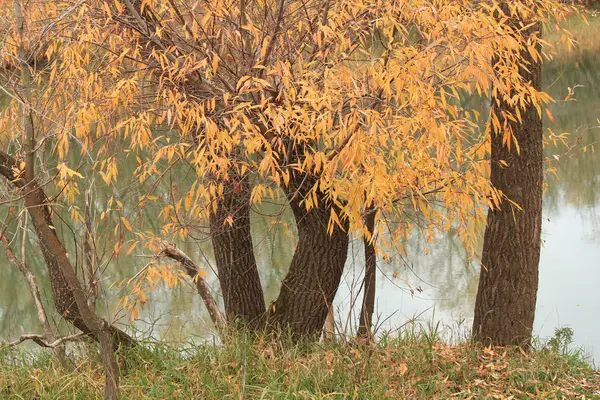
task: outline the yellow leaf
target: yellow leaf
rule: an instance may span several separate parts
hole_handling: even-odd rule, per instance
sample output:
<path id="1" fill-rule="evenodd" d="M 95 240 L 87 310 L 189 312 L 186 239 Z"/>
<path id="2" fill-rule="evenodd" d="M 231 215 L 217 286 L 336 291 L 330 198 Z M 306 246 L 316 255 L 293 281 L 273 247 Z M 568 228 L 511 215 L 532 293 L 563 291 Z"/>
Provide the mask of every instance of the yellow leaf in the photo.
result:
<path id="1" fill-rule="evenodd" d="M 117 0 L 114 0 L 115 7 L 116 7 L 119 14 L 122 14 L 124 10 L 124 8 L 122 4 Z"/>
<path id="2" fill-rule="evenodd" d="M 132 231 L 132 227 L 130 223 L 125 217 L 122 217 L 120 218 L 123 224 L 126 228 L 127 230 L 131 232 Z"/>
<path id="3" fill-rule="evenodd" d="M 545 111 L 548 117 L 553 124 L 556 124 L 556 120 L 554 118 L 552 114 L 548 108 L 546 108 Z"/>
<path id="4" fill-rule="evenodd" d="M 402 376 L 408 371 L 408 367 L 407 366 L 405 363 L 401 363 L 399 366 L 400 373 Z"/>

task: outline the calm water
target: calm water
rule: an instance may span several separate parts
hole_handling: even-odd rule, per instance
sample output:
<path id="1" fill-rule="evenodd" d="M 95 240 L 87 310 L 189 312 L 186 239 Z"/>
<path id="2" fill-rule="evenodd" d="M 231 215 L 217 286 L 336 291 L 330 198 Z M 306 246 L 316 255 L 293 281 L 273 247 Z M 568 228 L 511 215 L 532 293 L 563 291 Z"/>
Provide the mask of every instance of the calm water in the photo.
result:
<path id="1" fill-rule="evenodd" d="M 548 149 L 549 154 L 560 154 L 557 177 L 548 177 L 549 187 L 544 199 L 543 247 L 540 268 L 540 284 L 534 333 L 542 338 L 551 337 L 556 327 L 569 326 L 575 331 L 575 346 L 581 346 L 592 355 L 596 362 L 600 361 L 600 289 L 600 217 L 599 187 L 600 153 L 580 151 L 583 145 L 595 143 L 600 131 L 600 54 L 583 51 L 565 66 L 555 62 L 545 67 L 544 86 L 555 98 L 562 99 L 567 95 L 567 87 L 583 86 L 576 88 L 577 102 L 558 102 L 551 107 L 557 125 L 545 124 L 557 132 L 572 132 L 568 147 Z M 464 250 L 451 233 L 441 237 L 427 256 L 417 238 L 408 242 L 406 258 L 379 263 L 376 311 L 380 330 L 394 330 L 416 316 L 418 325 L 427 327 L 434 321 L 444 328 L 449 340 L 460 340 L 469 331 L 478 278 L 478 266 L 467 262 Z M 203 305 L 190 285 L 171 290 L 159 289 L 151 297 L 135 327 L 146 334 L 175 341 L 203 340 L 211 337 L 213 329 Z M 277 296 L 280 282 L 291 259 L 294 242 L 293 233 L 283 224 L 274 224 L 270 218 L 253 214 L 253 233 L 256 240 L 259 268 L 268 303 Z M 40 332 L 34 308 L 23 277 L 4 258 L 0 251 L 0 339 L 17 336 L 22 333 Z M 352 241 L 345 277 L 335 302 L 337 322 L 341 332 L 352 332 L 360 306 L 352 307 L 357 298 L 363 266 L 361 241 Z M 113 283 L 132 277 L 148 260 L 138 257 L 121 257 L 118 261 L 109 264 L 106 273 L 106 283 L 114 298 L 124 292 Z M 210 271 L 212 255 L 210 242 L 184 244 L 183 250 Z M 27 256 L 32 269 L 43 276 L 44 271 L 37 249 Z M 267 204 L 261 212 L 275 212 L 279 206 Z M 215 276 L 211 273 L 208 280 L 217 289 Z M 48 301 L 49 288 L 44 284 L 43 295 Z M 289 212 L 283 216 L 283 221 L 291 221 Z M 108 311 L 111 317 L 115 306 L 111 304 Z"/>

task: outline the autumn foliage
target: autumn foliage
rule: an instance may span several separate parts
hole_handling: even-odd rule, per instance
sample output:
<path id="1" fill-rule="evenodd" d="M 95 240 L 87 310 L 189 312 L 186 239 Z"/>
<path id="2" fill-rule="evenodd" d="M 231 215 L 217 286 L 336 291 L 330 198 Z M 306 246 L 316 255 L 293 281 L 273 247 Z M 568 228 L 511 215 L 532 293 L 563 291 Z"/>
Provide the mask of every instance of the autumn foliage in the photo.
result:
<path id="1" fill-rule="evenodd" d="M 185 0 L 92 0 L 84 1 L 30 1 L 24 12 L 26 36 L 17 36 L 12 2 L 3 2 L 0 11 L 5 45 L 0 53 L 2 90 L 7 100 L 0 123 L 5 151 L 16 160 L 25 160 L 24 131 L 14 127 L 23 106 L 28 108 L 37 132 L 38 179 L 73 227 L 84 225 L 83 202 L 89 181 L 117 192 L 134 188 L 141 194 L 99 199 L 94 203 L 109 226 L 105 235 L 114 242 L 113 255 L 127 257 L 145 249 L 159 255 L 165 245 L 207 236 L 208 221 L 227 197 L 245 192 L 250 206 L 272 199 L 309 210 L 326 209 L 326 231 L 376 238 L 379 256 L 403 251 L 402 241 L 417 230 L 431 244 L 437 232 L 454 229 L 472 253 L 483 230 L 487 208 L 509 200 L 489 183 L 489 127 L 502 132 L 504 145 L 519 152 L 510 128 L 499 127 L 500 121 L 521 121 L 520 109 L 529 103 L 539 110 L 552 99 L 518 75 L 518 67 L 528 68 L 520 53 L 525 48 L 534 60 L 551 58 L 551 50 L 541 37 L 521 35 L 529 26 L 505 23 L 512 17 L 555 28 L 573 8 L 551 0 L 511 0 L 506 14 L 496 1 L 485 2 L 434 0 L 265 0 L 207 1 Z M 123 302 L 133 314 L 146 300 L 145 292 L 161 280 L 172 286 L 186 277 L 156 258 L 132 285 L 132 298 Z M 24 98 L 17 50 L 22 40 L 33 79 L 30 97 Z M 490 112 L 490 107 L 470 108 L 464 100 L 474 96 L 511 105 L 501 117 Z M 235 209 L 221 221 L 226 231 L 239 224 Z M 366 230 L 364 221 L 368 210 L 377 210 L 373 233 Z M 160 220 L 149 222 L 143 211 L 148 206 L 160 208 Z M 137 165 L 132 171 L 124 172 L 126 163 Z M 26 165 L 17 163 L 16 177 Z"/>

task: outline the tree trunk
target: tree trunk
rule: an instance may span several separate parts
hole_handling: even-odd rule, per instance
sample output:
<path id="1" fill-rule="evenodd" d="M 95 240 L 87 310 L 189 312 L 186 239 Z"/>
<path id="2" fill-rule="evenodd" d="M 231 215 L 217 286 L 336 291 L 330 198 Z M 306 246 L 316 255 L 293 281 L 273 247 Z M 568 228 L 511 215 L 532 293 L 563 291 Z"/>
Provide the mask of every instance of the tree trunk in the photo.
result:
<path id="1" fill-rule="evenodd" d="M 250 190 L 248 185 L 244 180 L 237 181 L 235 177 L 229 182 L 224 183 L 224 194 L 218 201 L 216 212 L 212 213 L 210 219 L 210 227 L 219 280 L 224 300 L 225 313 L 229 321 L 239 321 L 247 324 L 252 329 L 257 327 L 266 310 L 263 292 L 255 258 L 250 226 Z"/>
<path id="2" fill-rule="evenodd" d="M 493 110 L 500 119 L 501 127 L 505 124 L 510 127 L 519 145 L 520 154 L 513 148 L 511 152 L 502 142 L 503 133 L 492 129 L 491 170 L 491 182 L 504 196 L 520 205 L 522 211 L 511 205 L 510 201 L 503 201 L 499 208 L 489 208 L 485 233 L 479 284 L 474 313 L 473 335 L 476 340 L 495 345 L 526 345 L 530 342 L 533 326 L 538 285 L 538 267 L 540 255 L 541 234 L 543 169 L 542 118 L 531 104 L 521 111 L 522 124 L 502 119 L 501 111 L 513 112 L 512 108 L 502 101 Z M 528 70 L 519 68 L 520 75 L 537 90 L 541 90 L 541 64 L 533 60 L 527 51 L 522 51 L 522 57 L 529 63 Z M 528 34 L 541 34 L 539 26 L 531 29 Z M 504 160 L 509 166 L 500 165 Z"/>
<path id="3" fill-rule="evenodd" d="M 359 322 L 358 337 L 370 339 L 372 327 L 372 318 L 374 311 L 376 285 L 376 264 L 377 260 L 376 256 L 374 232 L 376 211 L 370 209 L 365 218 L 365 224 L 371 238 L 363 238 L 365 257 L 365 274 L 363 284 L 363 288 L 364 292 L 362 305 Z"/>
<path id="4" fill-rule="evenodd" d="M 336 225 L 330 235 L 327 228 L 332 209 L 340 216 L 340 211 L 323 201 L 308 211 L 302 200 L 314 182 L 299 175 L 294 181 L 303 182 L 297 190 L 293 187 L 288 188 L 288 198 L 296 221 L 298 232 L 298 243 L 292 259 L 289 271 L 282 283 L 280 293 L 277 299 L 270 307 L 268 321 L 273 328 L 290 334 L 293 340 L 304 338 L 313 338 L 317 339 L 323 328 L 327 315 L 336 293 L 342 276 L 347 254 L 349 240 L 347 222 L 342 222 L 342 228 Z"/>
<path id="5" fill-rule="evenodd" d="M 334 304 L 330 305 L 323 329 L 323 341 L 335 341 L 335 319 L 333 305 Z"/>
<path id="6" fill-rule="evenodd" d="M 29 210 L 38 240 L 49 271 L 55 303 L 59 312 L 66 318 L 72 321 L 76 327 L 85 332 L 94 335 L 100 346 L 100 352 L 106 372 L 106 378 L 105 399 L 113 400 L 119 398 L 119 372 L 114 353 L 115 343 L 111 327 L 88 307 L 85 292 L 78 280 L 68 258 L 65 248 L 60 241 L 52 224 L 50 213 L 44 193 L 33 179 L 25 189 L 30 191 L 25 197 L 25 202 Z"/>
<path id="7" fill-rule="evenodd" d="M 58 340 L 49 322 L 45 308 L 42 302 L 36 276 L 30 270 L 26 262 L 25 254 L 23 253 L 22 261 L 17 259 L 10 246 L 10 242 L 4 233 L 0 233 L 0 239 L 2 242 L 8 258 L 20 271 L 25 277 L 28 283 L 30 292 L 33 298 L 39 322 L 45 335 L 46 340 L 53 342 Z M 71 365 L 70 361 L 66 355 L 65 348 L 62 344 L 52 348 L 63 368 L 70 369 Z M 23 235 L 25 244 L 25 240 L 27 228 L 27 223 L 25 222 Z M 27 221 L 27 214 L 24 220 Z"/>
<path id="8" fill-rule="evenodd" d="M 52 221 L 51 212 L 44 192 L 35 179 L 29 178 L 30 173 L 25 172 L 25 179 L 14 176 L 15 162 L 11 157 L 0 151 L 0 174 L 4 176 L 15 185 L 20 193 L 24 193 L 23 197 L 32 219 L 33 226 L 48 269 L 54 302 L 58 312 L 83 332 L 88 334 L 98 341 L 101 355 L 106 372 L 106 380 L 105 399 L 117 399 L 119 394 L 118 386 L 119 378 L 119 372 L 113 352 L 121 343 L 132 347 L 136 342 L 124 332 L 112 326 L 98 316 L 88 307 L 84 290 L 76 276 L 64 246 L 58 237 Z"/>
<path id="9" fill-rule="evenodd" d="M 75 283 L 69 280 L 65 275 L 65 269 L 70 268 L 74 278 L 76 279 L 67 254 L 54 229 L 44 193 L 41 188 L 28 185 L 23 189 L 29 193 L 25 196 L 25 202 L 30 212 L 32 220 L 48 270 L 55 305 L 59 313 L 66 319 L 70 321 L 80 330 L 93 336 L 100 342 L 97 336 L 97 328 L 92 327 L 84 321 L 85 317 L 82 312 L 93 314 L 94 326 L 106 324 L 87 306 L 87 297 L 79 282 Z M 114 348 L 118 348 L 119 344 L 130 346 L 135 345 L 135 341 L 128 335 L 117 328 L 111 326 L 107 328 L 115 339 Z M 85 308 L 77 302 L 77 291 L 81 291 L 84 300 Z M 33 185 L 38 185 L 34 181 Z"/>

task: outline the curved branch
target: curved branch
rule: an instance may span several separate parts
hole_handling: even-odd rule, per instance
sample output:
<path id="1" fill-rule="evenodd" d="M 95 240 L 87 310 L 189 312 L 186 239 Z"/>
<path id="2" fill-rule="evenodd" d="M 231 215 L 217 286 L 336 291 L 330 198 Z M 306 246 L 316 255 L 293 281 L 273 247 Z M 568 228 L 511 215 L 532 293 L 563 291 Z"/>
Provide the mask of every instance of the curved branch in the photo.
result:
<path id="1" fill-rule="evenodd" d="M 198 293 L 201 297 L 208 311 L 212 321 L 215 325 L 218 331 L 221 332 L 227 327 L 227 322 L 225 317 L 218 307 L 216 302 L 211 294 L 211 290 L 206 281 L 200 274 L 200 270 L 199 266 L 180 250 L 173 246 L 169 245 L 164 248 L 159 255 L 170 258 L 178 262 L 185 270 L 188 275 L 195 283 Z"/>

